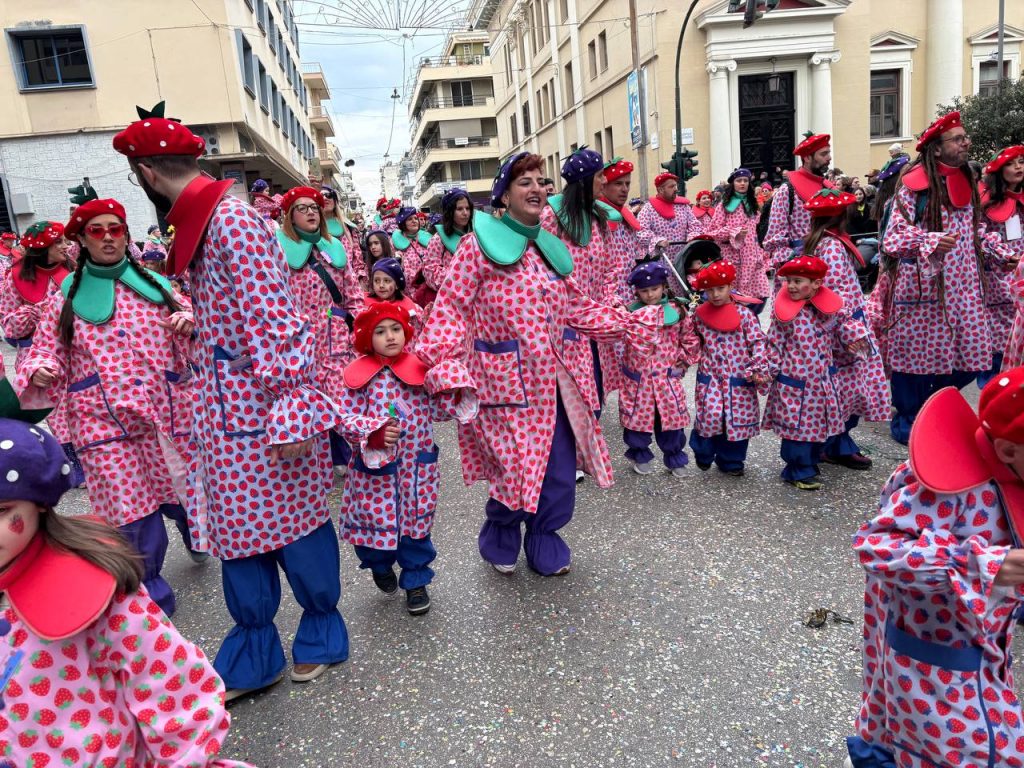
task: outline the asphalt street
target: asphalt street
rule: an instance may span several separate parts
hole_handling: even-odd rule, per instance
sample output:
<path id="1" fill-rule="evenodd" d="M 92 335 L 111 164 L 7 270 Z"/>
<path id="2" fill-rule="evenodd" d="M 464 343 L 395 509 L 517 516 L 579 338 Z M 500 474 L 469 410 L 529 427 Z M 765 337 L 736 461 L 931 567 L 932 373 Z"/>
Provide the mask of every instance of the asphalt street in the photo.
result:
<path id="1" fill-rule="evenodd" d="M 351 658 L 310 684 L 284 683 L 232 704 L 232 729 L 224 754 L 266 768 L 330 766 L 692 766 L 702 768 L 765 766 L 839 767 L 859 702 L 862 574 L 850 550 L 850 535 L 877 504 L 879 488 L 906 451 L 888 438 L 887 425 L 867 425 L 854 433 L 876 465 L 867 473 L 826 466 L 824 490 L 803 493 L 779 481 L 778 439 L 765 434 L 752 441 L 746 477 L 735 478 L 691 466 L 689 477 L 638 476 L 627 468 L 614 403 L 602 418 L 614 459 L 617 485 L 602 492 L 590 480 L 580 485 L 576 517 L 563 533 L 573 550 L 573 572 L 562 578 L 541 578 L 521 564 L 514 576 L 500 576 L 479 558 L 475 542 L 487 489 L 463 486 L 453 424 L 438 427 L 443 479 L 434 539 L 439 553 L 430 614 L 416 618 L 405 613 L 403 596 L 379 593 L 348 547 L 342 547 L 343 612 L 351 638 Z M 213 657 L 230 622 L 222 597 L 218 562 L 194 566 L 171 527 L 172 544 L 164 574 L 179 594 L 175 625 Z M 299 610 L 286 589 L 277 623 L 287 646 L 297 625 Z M 819 607 L 854 621 L 810 629 L 803 622 Z M 75 491 L 61 504 L 64 512 L 85 512 L 89 506 L 85 492 Z"/>

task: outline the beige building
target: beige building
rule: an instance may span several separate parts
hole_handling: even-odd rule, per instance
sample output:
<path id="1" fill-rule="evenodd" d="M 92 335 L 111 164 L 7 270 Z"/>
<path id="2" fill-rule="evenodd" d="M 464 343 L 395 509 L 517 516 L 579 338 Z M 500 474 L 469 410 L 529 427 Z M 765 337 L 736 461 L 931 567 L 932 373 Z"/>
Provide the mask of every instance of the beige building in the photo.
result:
<path id="1" fill-rule="evenodd" d="M 140 189 L 129 184 L 127 163 L 110 147 L 113 134 L 136 117 L 135 105 L 148 107 L 165 100 L 168 115 L 177 117 L 208 142 L 202 165 L 212 176 L 235 179 L 234 193 L 244 197 L 253 180 L 264 177 L 276 189 L 306 182 L 310 174 L 337 170 L 337 156 L 325 140 L 334 132 L 321 102 L 330 96 L 321 70 L 301 64 L 298 32 L 290 0 L 197 0 L 186 2 L 159 0 L 25 0 L 0 4 L 7 64 L 0 69 L 0 162 L 4 199 L 0 203 L 0 215 L 13 215 L 21 230 L 38 217 L 66 221 L 69 211 L 68 189 L 87 175 L 100 197 L 117 197 L 127 206 L 133 236 L 140 239 L 157 215 Z"/>
<path id="2" fill-rule="evenodd" d="M 492 179 L 498 170 L 499 147 L 488 33 L 482 31 L 453 33 L 446 42 L 441 56 L 422 59 L 418 64 L 410 101 L 411 145 L 410 155 L 415 169 L 415 206 L 438 211 L 441 197 L 451 188 L 464 188 L 477 203 L 488 201 Z"/>
<path id="3" fill-rule="evenodd" d="M 992 86 L 998 70 L 994 57 L 998 0 L 787 0 L 748 29 L 742 29 L 742 14 L 727 13 L 728 0 L 708 0 L 698 5 L 685 36 L 681 70 L 683 144 L 699 152 L 699 176 L 689 184 L 689 194 L 725 179 L 733 168 L 743 165 L 756 171 L 793 168 L 792 148 L 806 130 L 833 134 L 834 165 L 861 177 L 887 160 L 889 145 L 899 141 L 912 153 L 915 138 L 932 120 L 936 105 Z M 651 181 L 674 150 L 674 73 L 676 45 L 687 3 L 635 0 L 636 65 L 631 51 L 630 0 L 474 0 L 470 23 L 490 33 L 499 139 L 503 156 L 526 148 L 546 158 L 549 176 L 557 177 L 561 162 L 578 145 L 587 144 L 609 157 L 620 155 L 646 164 L 646 190 L 635 173 L 634 193 L 651 194 Z M 1024 38 L 1024 2 L 1006 2 L 1004 74 L 1019 79 Z M 632 95 L 626 83 L 635 66 L 642 72 Z"/>

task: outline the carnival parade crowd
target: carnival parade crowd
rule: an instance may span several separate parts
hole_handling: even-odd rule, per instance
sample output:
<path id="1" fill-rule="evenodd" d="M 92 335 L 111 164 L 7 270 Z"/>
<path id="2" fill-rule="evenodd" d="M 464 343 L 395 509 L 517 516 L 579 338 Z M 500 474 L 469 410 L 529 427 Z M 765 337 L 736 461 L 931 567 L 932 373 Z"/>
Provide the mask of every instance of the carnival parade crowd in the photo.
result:
<path id="1" fill-rule="evenodd" d="M 18 359 L 0 387 L 0 697 L 0 766 L 242 766 L 218 756 L 230 725 L 225 703 L 289 679 L 301 685 L 349 658 L 349 635 L 340 611 L 340 542 L 347 544 L 382 593 L 404 590 L 410 616 L 429 612 L 439 471 L 433 423 L 456 421 L 464 481 L 488 483 L 478 547 L 483 560 L 511 578 L 521 559 L 540 576 L 564 576 L 573 563 L 561 531 L 573 518 L 578 481 L 612 485 L 612 462 L 598 418 L 615 391 L 628 465 L 641 476 L 680 477 L 713 469 L 742 482 L 749 442 L 765 429 L 781 437 L 781 481 L 808 493 L 822 488 L 821 463 L 860 471 L 872 466 L 853 436 L 860 421 L 890 422 L 891 436 L 910 450 L 852 543 L 865 572 L 864 693 L 848 766 L 1024 766 L 1024 728 L 1008 651 L 1024 587 L 1024 309 L 1024 146 L 1006 147 L 975 175 L 958 113 L 941 116 L 921 135 L 914 159 L 897 146 L 867 187 L 831 171 L 830 136 L 810 133 L 793 151 L 799 165 L 779 184 L 738 167 L 718 189 L 679 198 L 677 177 L 661 173 L 649 200 L 631 198 L 633 163 L 582 147 L 564 161 L 559 195 L 535 154 L 508 157 L 494 181 L 490 211 L 477 210 L 466 191 L 450 190 L 434 217 L 382 197 L 369 227 L 347 220 L 331 187 L 295 187 L 275 196 L 261 179 L 243 203 L 198 168 L 204 144 L 160 105 L 116 135 L 113 146 L 174 230 L 133 243 L 121 202 L 95 199 L 75 208 L 68 223 L 44 221 L 0 241 L 0 324 Z M 233 622 L 212 660 L 174 629 L 175 595 L 161 571 L 169 543 L 164 518 L 173 521 L 192 560 L 220 559 L 225 601 Z M 282 570 L 302 612 L 287 661 L 277 625 Z M 69 518 L 53 511 L 65 491 L 85 486 L 93 515 Z M 974 380 L 983 388 L 976 412 L 958 392 Z M 336 531 L 327 492 L 343 489 Z M 694 392 L 683 386 L 689 368 L 697 372 Z"/>

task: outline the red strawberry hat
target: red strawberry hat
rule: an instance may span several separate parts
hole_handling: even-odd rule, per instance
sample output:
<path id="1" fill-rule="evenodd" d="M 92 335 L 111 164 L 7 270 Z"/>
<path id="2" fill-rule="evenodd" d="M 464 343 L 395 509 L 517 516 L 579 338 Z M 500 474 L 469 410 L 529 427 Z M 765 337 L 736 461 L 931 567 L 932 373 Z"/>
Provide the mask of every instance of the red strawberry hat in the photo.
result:
<path id="1" fill-rule="evenodd" d="M 952 111 L 938 118 L 922 133 L 916 146 L 916 151 L 921 152 L 927 144 L 944 133 L 958 127 L 962 127 L 961 113 L 958 111 Z"/>
<path id="2" fill-rule="evenodd" d="M 804 208 L 811 213 L 812 217 L 818 217 L 829 218 L 844 213 L 849 206 L 856 203 L 856 197 L 852 194 L 835 189 L 823 188 L 804 204 Z"/>
<path id="3" fill-rule="evenodd" d="M 804 157 L 812 155 L 819 150 L 830 145 L 831 137 L 829 134 L 815 134 L 811 131 L 807 131 L 804 135 L 804 139 L 794 148 L 793 153 L 794 156 Z"/>

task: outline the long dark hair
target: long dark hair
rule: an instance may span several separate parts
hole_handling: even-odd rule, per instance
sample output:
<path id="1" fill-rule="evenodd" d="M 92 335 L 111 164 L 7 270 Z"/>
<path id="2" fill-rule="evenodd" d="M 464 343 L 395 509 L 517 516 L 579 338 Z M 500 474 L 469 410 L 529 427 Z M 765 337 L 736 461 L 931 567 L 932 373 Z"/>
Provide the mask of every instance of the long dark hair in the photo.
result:
<path id="1" fill-rule="evenodd" d="M 802 254 L 813 256 L 821 240 L 825 235 L 825 231 L 829 229 L 839 232 L 845 232 L 847 228 L 848 215 L 849 209 L 842 213 L 829 217 L 812 217 L 809 232 L 805 239 Z"/>
<path id="2" fill-rule="evenodd" d="M 919 165 L 923 165 L 928 179 L 928 201 L 920 225 L 931 232 L 943 232 L 942 214 L 944 206 L 950 205 L 947 192 L 939 166 L 939 158 L 933 151 L 935 142 L 931 142 L 924 148 L 915 161 L 904 167 L 901 177 Z M 973 222 L 973 231 L 977 233 L 980 214 L 980 198 L 970 166 L 966 164 L 958 169 L 968 181 L 972 190 Z M 981 254 L 980 243 L 975 233 L 976 254 Z M 913 221 L 913 212 L 903 211 L 908 221 Z"/>
<path id="3" fill-rule="evenodd" d="M 559 226 L 570 238 L 575 243 L 581 243 L 585 236 L 584 231 L 587 225 L 584 214 L 589 213 L 594 216 L 602 233 L 607 230 L 607 216 L 602 208 L 595 206 L 595 199 L 593 191 L 593 177 L 586 178 L 566 185 L 563 193 L 562 210 L 563 216 L 559 217 Z"/>
<path id="4" fill-rule="evenodd" d="M 745 195 L 739 195 L 735 189 L 734 182 L 730 183 L 723 197 L 722 202 L 723 207 L 729 203 L 735 197 L 739 197 L 746 201 L 746 208 L 754 213 L 749 216 L 753 216 L 760 208 L 751 178 Z"/>
<path id="5" fill-rule="evenodd" d="M 992 173 L 985 175 L 983 181 L 988 193 L 984 206 L 985 210 L 1002 203 L 1006 198 L 1006 194 L 1008 190 L 1008 186 L 1002 175 L 1002 168 Z"/>
<path id="6" fill-rule="evenodd" d="M 49 266 L 48 248 L 27 248 L 21 263 L 19 278 L 27 282 L 33 282 L 36 278 L 36 270 L 40 268 L 45 268 Z"/>
<path id="7" fill-rule="evenodd" d="M 66 347 L 71 345 L 74 335 L 74 316 L 72 301 L 77 292 L 88 257 L 87 250 L 83 247 L 67 297 L 62 307 L 58 323 L 58 331 L 62 342 Z M 145 268 L 131 255 L 130 251 L 126 247 L 125 256 L 131 264 L 151 286 L 158 290 L 171 313 L 180 311 L 181 307 L 174 299 L 172 295 L 156 280 L 151 271 Z"/>
<path id="8" fill-rule="evenodd" d="M 389 237 L 381 231 L 375 231 L 367 234 L 363 250 L 367 261 L 367 268 L 372 269 L 373 264 L 379 259 L 394 257 L 391 241 Z M 373 257 L 370 248 L 370 238 L 376 238 L 382 245 L 382 254 L 378 257 Z"/>
<path id="9" fill-rule="evenodd" d="M 112 575 L 116 583 L 116 592 L 133 595 L 139 588 L 143 574 L 141 557 L 133 551 L 120 533 L 106 523 L 80 517 L 69 517 L 60 515 L 51 508 L 47 508 L 39 517 L 39 527 L 47 542 L 56 548 L 78 556 Z"/>
<path id="10" fill-rule="evenodd" d="M 466 234 L 473 230 L 473 214 L 475 207 L 471 199 L 468 195 L 459 195 L 451 206 L 444 208 L 442 212 L 442 226 L 446 236 L 451 237 L 456 231 L 454 220 L 455 210 L 460 200 L 464 199 L 468 202 L 470 209 L 470 218 L 465 230 Z"/>
<path id="11" fill-rule="evenodd" d="M 877 190 L 872 202 L 871 218 L 876 221 L 881 221 L 883 217 L 885 207 L 889 200 L 895 195 L 900 176 L 898 174 L 894 174 L 877 186 Z"/>

